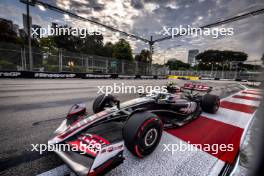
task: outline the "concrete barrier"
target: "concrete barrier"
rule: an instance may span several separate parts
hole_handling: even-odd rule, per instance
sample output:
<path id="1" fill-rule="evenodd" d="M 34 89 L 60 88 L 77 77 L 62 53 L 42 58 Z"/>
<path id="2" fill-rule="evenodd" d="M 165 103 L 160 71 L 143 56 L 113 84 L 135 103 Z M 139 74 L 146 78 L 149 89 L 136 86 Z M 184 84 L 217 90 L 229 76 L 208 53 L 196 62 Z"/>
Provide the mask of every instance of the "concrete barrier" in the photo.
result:
<path id="1" fill-rule="evenodd" d="M 0 71 L 0 78 L 25 78 L 44 79 L 66 79 L 73 78 L 92 79 L 166 79 L 169 77 L 166 75 L 130 75 L 110 74 L 90 73 L 84 73 L 64 72 L 45 72 L 27 71 Z"/>

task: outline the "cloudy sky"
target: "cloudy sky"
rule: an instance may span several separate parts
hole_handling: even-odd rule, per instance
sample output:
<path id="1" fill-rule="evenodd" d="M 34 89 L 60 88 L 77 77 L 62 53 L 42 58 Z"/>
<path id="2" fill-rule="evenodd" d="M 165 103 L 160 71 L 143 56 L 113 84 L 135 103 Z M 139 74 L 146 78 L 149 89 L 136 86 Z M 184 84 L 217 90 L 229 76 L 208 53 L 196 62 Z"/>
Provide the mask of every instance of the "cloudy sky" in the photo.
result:
<path id="1" fill-rule="evenodd" d="M 248 12 L 257 9 L 264 8 L 264 0 L 168 0 L 76 0 L 46 0 L 46 2 L 77 14 L 81 16 L 94 19 L 123 31 L 137 35 L 147 39 L 151 36 L 155 39 L 162 37 L 161 33 L 163 26 L 177 27 L 180 25 L 189 25 L 196 27 L 215 22 L 244 12 Z M 234 28 L 234 35 L 216 38 L 197 36 L 199 37 L 186 36 L 160 42 L 155 44 L 154 57 L 154 62 L 161 63 L 170 58 L 176 58 L 186 62 L 188 54 L 188 50 L 193 49 L 197 49 L 201 52 L 208 49 L 231 50 L 242 51 L 249 54 L 249 60 L 259 60 L 264 51 L 264 35 L 263 31 L 264 27 L 263 15 L 259 15 L 221 26 L 221 27 Z M 68 24 L 75 27 L 84 27 L 91 28 L 95 26 L 87 22 L 80 21 L 65 15 L 49 10 L 44 11 L 36 7 L 32 7 L 31 10 L 33 20 L 33 24 L 37 24 L 44 27 L 53 22 L 60 24 Z M 22 15 L 26 10 L 26 6 L 17 0 L 0 0 L 0 17 L 12 20 L 22 28 Z M 105 38 L 105 42 L 110 41 L 114 42 L 121 38 L 128 40 L 133 48 L 133 53 L 138 53 L 142 49 L 149 47 L 146 43 L 122 36 L 106 30 Z"/>

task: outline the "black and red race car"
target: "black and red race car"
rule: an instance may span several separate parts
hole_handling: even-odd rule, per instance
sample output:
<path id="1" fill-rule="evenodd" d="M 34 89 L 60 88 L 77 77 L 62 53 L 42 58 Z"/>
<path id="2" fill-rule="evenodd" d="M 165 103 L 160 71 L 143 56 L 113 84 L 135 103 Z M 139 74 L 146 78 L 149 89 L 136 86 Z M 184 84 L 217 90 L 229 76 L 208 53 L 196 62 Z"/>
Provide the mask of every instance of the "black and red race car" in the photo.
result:
<path id="1" fill-rule="evenodd" d="M 216 113 L 219 107 L 220 100 L 218 96 L 210 94 L 212 87 L 199 84 L 188 83 L 181 87 L 176 86 L 172 83 L 167 83 L 167 92 L 153 92 L 132 100 L 121 103 L 117 98 L 111 95 L 99 95 L 95 100 L 93 106 L 93 110 L 95 114 L 90 116 L 86 114 L 86 108 L 84 104 L 75 104 L 70 110 L 66 118 L 55 132 L 54 137 L 47 143 L 56 147 L 54 151 L 77 175 L 94 175 L 103 174 L 124 161 L 123 153 L 125 146 L 131 153 L 140 158 L 151 154 L 159 144 L 162 134 L 164 128 L 179 127 L 199 117 L 202 111 L 210 113 Z M 195 91 L 204 91 L 205 94 L 198 93 Z"/>

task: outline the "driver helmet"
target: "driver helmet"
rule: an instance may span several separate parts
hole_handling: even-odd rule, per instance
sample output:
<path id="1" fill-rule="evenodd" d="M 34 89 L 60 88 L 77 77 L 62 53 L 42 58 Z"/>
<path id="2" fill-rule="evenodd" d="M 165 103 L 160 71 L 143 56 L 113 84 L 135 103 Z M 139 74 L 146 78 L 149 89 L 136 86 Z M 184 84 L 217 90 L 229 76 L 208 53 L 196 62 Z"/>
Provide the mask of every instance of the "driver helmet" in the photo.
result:
<path id="1" fill-rule="evenodd" d="M 169 94 L 170 93 L 179 93 L 181 90 L 179 86 L 174 82 L 167 82 L 166 87 L 166 88 Z"/>

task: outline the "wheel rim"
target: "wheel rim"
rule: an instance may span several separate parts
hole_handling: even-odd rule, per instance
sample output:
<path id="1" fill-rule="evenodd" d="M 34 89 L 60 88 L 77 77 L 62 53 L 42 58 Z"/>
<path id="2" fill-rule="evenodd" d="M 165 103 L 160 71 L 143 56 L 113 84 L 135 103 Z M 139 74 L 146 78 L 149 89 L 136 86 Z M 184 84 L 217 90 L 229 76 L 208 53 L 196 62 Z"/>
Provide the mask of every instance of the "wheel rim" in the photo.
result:
<path id="1" fill-rule="evenodd" d="M 214 106 L 214 112 L 215 112 L 219 109 L 220 101 L 219 100 L 217 101 L 216 102 Z"/>
<path id="2" fill-rule="evenodd" d="M 154 145 L 158 137 L 158 133 L 157 129 L 153 128 L 151 128 L 146 134 L 144 138 L 144 143 L 146 147 L 150 147 Z"/>

